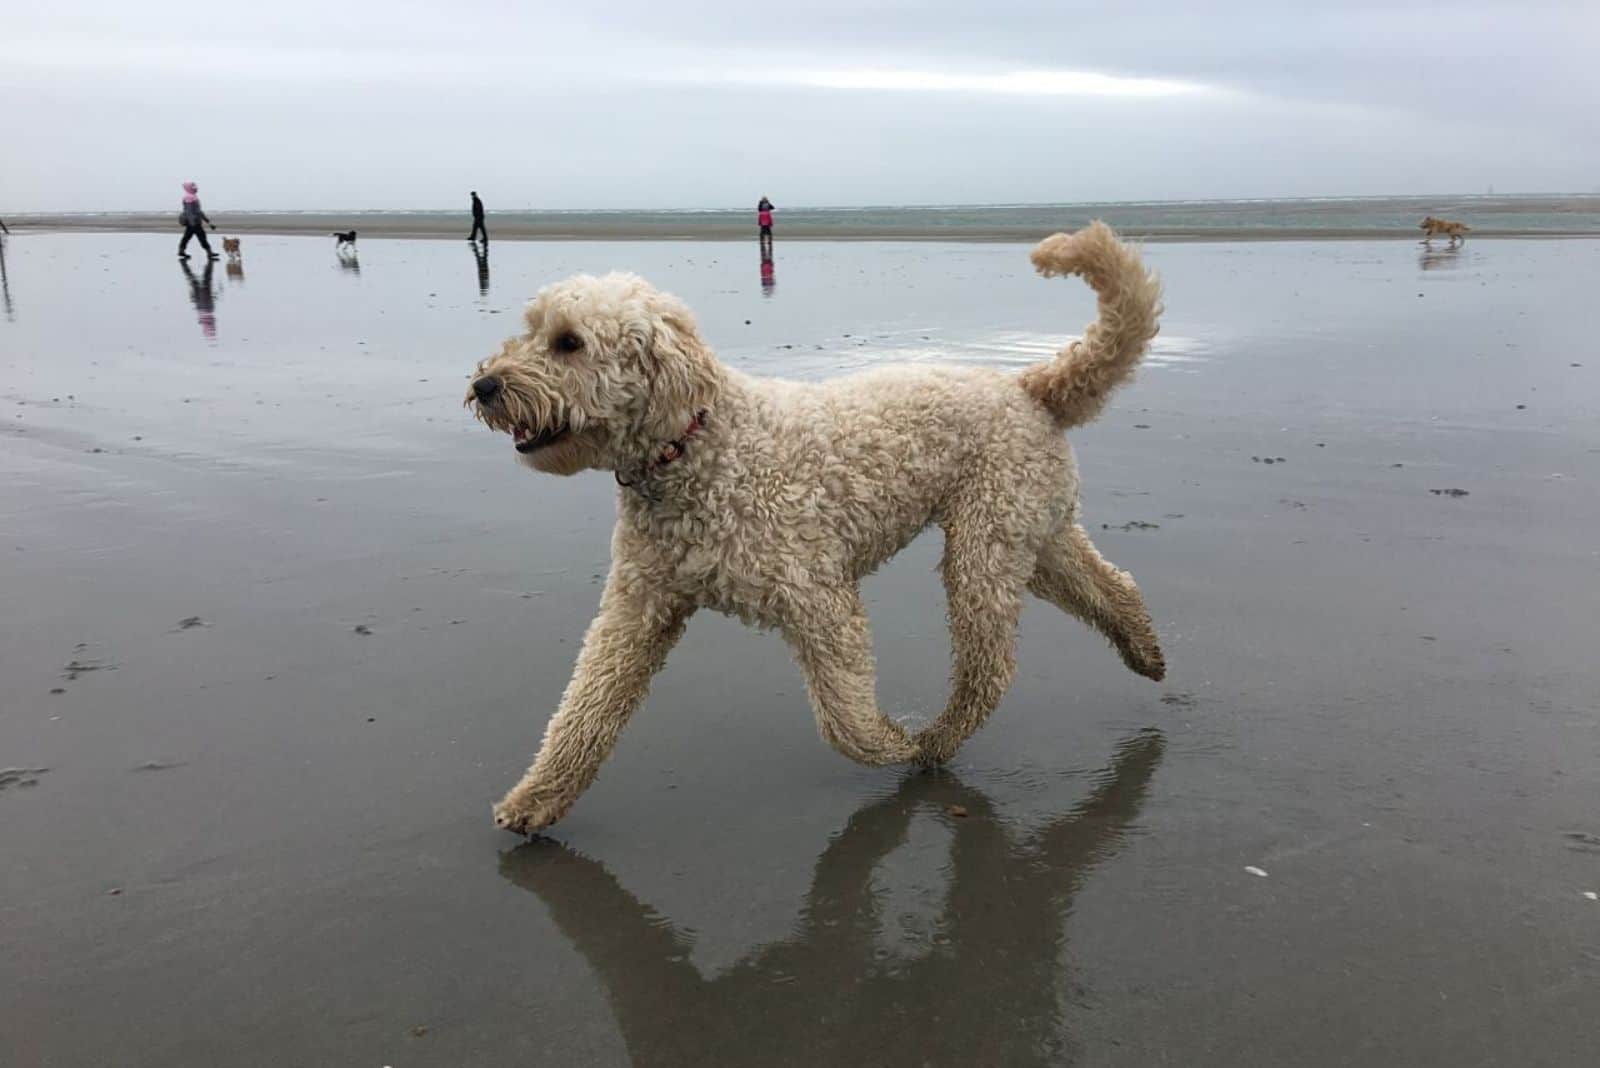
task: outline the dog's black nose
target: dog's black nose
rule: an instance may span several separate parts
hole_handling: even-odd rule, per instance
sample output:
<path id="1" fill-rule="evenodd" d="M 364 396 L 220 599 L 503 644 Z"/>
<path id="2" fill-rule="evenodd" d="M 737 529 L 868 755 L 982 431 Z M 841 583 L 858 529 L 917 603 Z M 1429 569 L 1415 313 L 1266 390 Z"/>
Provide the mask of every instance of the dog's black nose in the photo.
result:
<path id="1" fill-rule="evenodd" d="M 492 375 L 484 375 L 475 379 L 472 384 L 473 391 L 480 400 L 486 400 L 492 397 L 499 391 L 501 384 L 499 379 Z"/>

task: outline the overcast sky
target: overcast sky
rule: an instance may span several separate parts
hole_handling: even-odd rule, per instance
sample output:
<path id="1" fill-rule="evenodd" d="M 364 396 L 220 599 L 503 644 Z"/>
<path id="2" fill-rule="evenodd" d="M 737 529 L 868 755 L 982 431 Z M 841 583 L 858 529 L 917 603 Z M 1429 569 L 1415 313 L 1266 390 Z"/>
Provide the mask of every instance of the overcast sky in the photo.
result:
<path id="1" fill-rule="evenodd" d="M 550 3 L 473 0 L 270 0 L 151 4 L 140 0 L 0 1 L 0 211 L 164 209 L 192 177 L 209 208 L 457 208 L 474 187 L 496 208 L 745 207 L 763 192 L 783 206 L 1513 191 L 1600 192 L 1600 3 L 1227 0 L 1218 3 L 820 0 L 773 4 L 646 0 Z"/>

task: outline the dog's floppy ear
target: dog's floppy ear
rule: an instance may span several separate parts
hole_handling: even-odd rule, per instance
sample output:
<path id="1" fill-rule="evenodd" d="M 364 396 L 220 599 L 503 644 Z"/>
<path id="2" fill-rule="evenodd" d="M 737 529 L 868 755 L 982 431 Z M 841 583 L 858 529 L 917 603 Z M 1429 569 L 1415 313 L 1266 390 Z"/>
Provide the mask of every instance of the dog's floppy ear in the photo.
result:
<path id="1" fill-rule="evenodd" d="M 685 307 L 670 299 L 660 299 L 652 309 L 650 338 L 646 346 L 646 370 L 652 382 L 648 418 L 657 424 L 656 433 L 669 439 L 678 437 L 696 414 L 711 407 L 721 378 L 719 364 L 701 338 L 692 316 Z"/>

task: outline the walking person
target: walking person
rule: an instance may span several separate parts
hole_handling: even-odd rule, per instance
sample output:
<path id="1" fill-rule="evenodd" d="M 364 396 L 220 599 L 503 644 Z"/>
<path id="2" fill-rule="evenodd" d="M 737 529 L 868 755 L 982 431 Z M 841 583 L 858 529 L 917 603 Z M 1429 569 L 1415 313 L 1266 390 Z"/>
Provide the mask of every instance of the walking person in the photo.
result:
<path id="1" fill-rule="evenodd" d="M 488 237 L 484 219 L 484 206 L 475 190 L 470 193 L 471 199 L 471 207 L 473 222 L 473 227 L 468 240 L 475 241 L 481 233 L 484 244 L 487 245 Z"/>
<path id="2" fill-rule="evenodd" d="M 180 219 L 185 229 L 178 248 L 179 259 L 189 259 L 186 248 L 191 238 L 198 237 L 200 244 L 205 250 L 210 261 L 219 258 L 209 244 L 202 225 L 209 226 L 215 231 L 215 226 L 204 212 L 199 201 L 196 182 L 183 182 L 182 187 L 184 191 Z"/>
<path id="3" fill-rule="evenodd" d="M 760 199 L 757 206 L 759 234 L 759 242 L 765 249 L 770 249 L 772 241 L 772 233 L 774 205 L 764 194 Z"/>

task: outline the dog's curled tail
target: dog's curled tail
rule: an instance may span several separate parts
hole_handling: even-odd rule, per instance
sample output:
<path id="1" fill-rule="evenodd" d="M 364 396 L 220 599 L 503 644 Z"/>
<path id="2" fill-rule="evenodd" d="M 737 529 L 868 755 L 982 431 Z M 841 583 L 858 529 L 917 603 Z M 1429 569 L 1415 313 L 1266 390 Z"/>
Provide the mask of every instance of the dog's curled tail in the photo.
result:
<path id="1" fill-rule="evenodd" d="M 1161 311 L 1159 279 L 1145 269 L 1136 250 L 1123 243 L 1105 223 L 1097 221 L 1075 234 L 1058 233 L 1043 240 L 1034 249 L 1030 257 L 1041 276 L 1081 274 L 1098 295 L 1098 319 L 1086 329 L 1083 338 L 1068 345 L 1051 362 L 1032 366 L 1020 375 L 1020 386 L 1049 410 L 1064 428 L 1088 423 L 1100 413 L 1114 389 L 1130 378 L 1157 330 Z"/>

